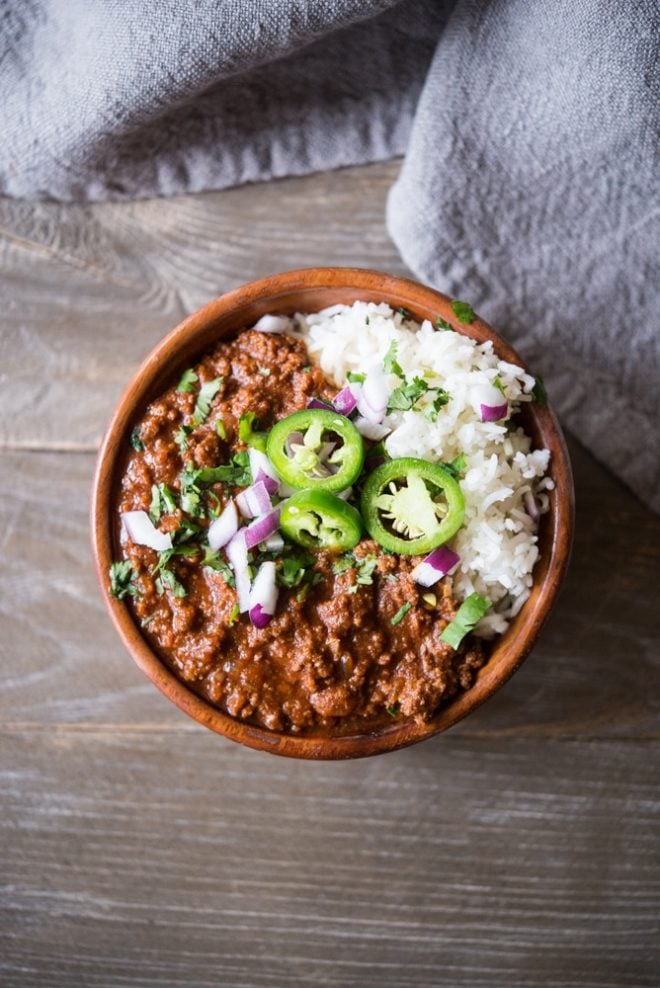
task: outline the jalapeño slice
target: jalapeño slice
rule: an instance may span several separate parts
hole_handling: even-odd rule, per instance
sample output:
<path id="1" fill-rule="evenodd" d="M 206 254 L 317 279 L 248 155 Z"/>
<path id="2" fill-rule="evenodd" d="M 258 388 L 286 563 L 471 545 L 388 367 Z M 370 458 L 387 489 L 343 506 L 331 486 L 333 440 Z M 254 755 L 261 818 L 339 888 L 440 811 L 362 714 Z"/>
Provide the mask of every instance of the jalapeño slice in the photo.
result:
<path id="1" fill-rule="evenodd" d="M 364 460 L 364 449 L 362 437 L 353 424 L 345 417 L 332 411 L 319 409 L 306 409 L 295 413 L 277 422 L 270 431 L 267 442 L 266 452 L 280 479 L 293 488 L 339 492 L 349 487 L 361 472 Z"/>
<path id="2" fill-rule="evenodd" d="M 449 540 L 462 525 L 464 513 L 464 499 L 458 481 L 443 467 L 421 459 L 405 457 L 387 461 L 373 471 L 364 485 L 361 500 L 362 515 L 369 534 L 383 547 L 393 552 L 410 555 L 425 553 Z"/>
<path id="3" fill-rule="evenodd" d="M 284 535 L 308 549 L 325 549 L 331 551 L 345 551 L 354 547 L 360 540 L 362 529 L 361 519 L 358 511 L 330 492 L 321 490 L 303 490 L 290 497 L 283 505 L 280 516 L 280 527 Z"/>

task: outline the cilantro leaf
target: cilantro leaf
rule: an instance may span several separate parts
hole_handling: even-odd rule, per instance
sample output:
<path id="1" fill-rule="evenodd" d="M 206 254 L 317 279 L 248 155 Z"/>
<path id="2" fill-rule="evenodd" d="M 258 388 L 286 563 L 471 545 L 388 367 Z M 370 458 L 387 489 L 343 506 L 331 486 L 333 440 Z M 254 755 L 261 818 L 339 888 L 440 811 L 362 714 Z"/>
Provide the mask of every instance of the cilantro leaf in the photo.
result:
<path id="1" fill-rule="evenodd" d="M 222 378 L 218 377 L 201 385 L 197 398 L 193 412 L 193 425 L 196 427 L 202 424 L 206 419 L 210 411 L 211 403 L 221 387 L 222 382 Z"/>
<path id="2" fill-rule="evenodd" d="M 178 431 L 175 433 L 174 440 L 178 446 L 182 457 L 187 448 L 188 437 L 192 431 L 192 427 L 184 424 L 182 424 Z"/>
<path id="3" fill-rule="evenodd" d="M 185 370 L 179 381 L 176 388 L 177 392 L 188 393 L 192 393 L 195 389 L 195 385 L 198 380 L 198 375 L 192 368 Z"/>
<path id="4" fill-rule="evenodd" d="M 222 440 L 226 441 L 228 437 L 226 426 L 221 418 L 218 418 L 215 424 L 217 434 Z"/>
<path id="5" fill-rule="evenodd" d="M 456 650 L 465 636 L 472 631 L 479 620 L 485 615 L 492 605 L 488 599 L 475 592 L 470 594 L 459 608 L 454 618 L 446 627 L 440 636 L 440 640 L 448 644 Z"/>
<path id="6" fill-rule="evenodd" d="M 532 392 L 534 399 L 539 405 L 543 406 L 547 405 L 548 397 L 543 378 L 541 375 L 536 375 L 535 382 Z"/>
<path id="7" fill-rule="evenodd" d="M 264 452 L 266 447 L 267 433 L 254 428 L 258 424 L 255 420 L 255 413 L 250 411 L 240 416 L 238 430 L 238 436 L 239 440 L 249 446 Z"/>
<path id="8" fill-rule="evenodd" d="M 451 324 L 439 316 L 437 316 L 434 325 L 436 330 L 450 331 L 454 330 Z"/>
<path id="9" fill-rule="evenodd" d="M 404 319 L 408 319 L 412 318 L 411 311 L 406 308 L 400 305 L 396 310 Z"/>
<path id="10" fill-rule="evenodd" d="M 396 375 L 401 379 L 405 379 L 405 375 L 401 367 L 396 358 L 397 354 L 398 346 L 396 341 L 393 339 L 383 360 L 383 367 L 386 373 L 392 373 Z"/>
<path id="11" fill-rule="evenodd" d="M 362 383 L 366 379 L 366 375 L 364 373 L 360 373 L 349 371 L 347 374 L 347 380 L 352 383 Z"/>
<path id="12" fill-rule="evenodd" d="M 465 454 L 461 453 L 450 462 L 443 463 L 442 466 L 454 477 L 458 479 L 462 476 L 467 466 L 467 460 Z"/>
<path id="13" fill-rule="evenodd" d="M 136 451 L 141 451 L 145 449 L 144 444 L 141 439 L 139 430 L 136 426 L 130 434 L 129 441 L 132 448 Z"/>
<path id="14" fill-rule="evenodd" d="M 400 704 L 396 703 L 386 707 L 386 711 L 390 717 L 395 718 L 398 716 L 399 710 L 399 705 Z"/>
<path id="15" fill-rule="evenodd" d="M 400 623 L 403 619 L 412 606 L 411 602 L 405 602 L 399 609 L 396 613 L 390 620 L 390 624 L 394 626 Z"/>
<path id="16" fill-rule="evenodd" d="M 132 563 L 128 560 L 112 563 L 109 569 L 109 575 L 110 581 L 109 592 L 111 596 L 119 600 L 123 599 L 127 596 L 139 597 L 140 593 L 134 582 L 137 574 L 133 568 Z"/>
<path id="17" fill-rule="evenodd" d="M 293 553 L 282 558 L 281 565 L 276 572 L 276 580 L 279 585 L 290 589 L 299 586 L 303 581 L 314 583 L 317 577 L 323 578 L 317 571 L 311 569 L 314 563 L 314 559 L 311 555 L 304 553 Z"/>
<path id="18" fill-rule="evenodd" d="M 388 412 L 396 410 L 407 410 L 411 409 L 420 397 L 429 390 L 429 384 L 422 378 L 417 376 L 411 381 L 406 381 L 392 392 L 389 399 L 387 410 Z"/>
<path id="19" fill-rule="evenodd" d="M 215 552 L 206 546 L 204 557 L 201 562 L 201 566 L 206 566 L 217 572 L 221 573 L 226 583 L 231 587 L 235 587 L 235 578 L 232 570 L 230 566 L 224 558 L 219 552 Z"/>
<path id="20" fill-rule="evenodd" d="M 187 596 L 187 591 L 171 570 L 162 567 L 159 575 L 156 580 L 156 588 L 159 595 L 163 595 L 166 589 L 170 590 L 175 598 L 182 598 Z"/>
<path id="21" fill-rule="evenodd" d="M 439 388 L 435 392 L 431 400 L 424 407 L 424 415 L 432 422 L 436 422 L 440 409 L 450 402 L 451 395 L 443 389 Z"/>
<path id="22" fill-rule="evenodd" d="M 451 306 L 454 313 L 459 321 L 464 324 L 471 324 L 476 317 L 475 313 L 471 305 L 466 302 L 458 300 L 453 300 Z"/>
<path id="23" fill-rule="evenodd" d="M 236 601 L 230 613 L 228 620 L 228 626 L 231 627 L 238 621 L 240 614 L 239 606 L 238 601 Z"/>
<path id="24" fill-rule="evenodd" d="M 151 489 L 152 497 L 149 511 L 149 515 L 153 523 L 157 524 L 163 513 L 173 513 L 176 509 L 176 501 L 173 493 L 167 484 L 162 483 L 157 485 L 153 484 Z"/>

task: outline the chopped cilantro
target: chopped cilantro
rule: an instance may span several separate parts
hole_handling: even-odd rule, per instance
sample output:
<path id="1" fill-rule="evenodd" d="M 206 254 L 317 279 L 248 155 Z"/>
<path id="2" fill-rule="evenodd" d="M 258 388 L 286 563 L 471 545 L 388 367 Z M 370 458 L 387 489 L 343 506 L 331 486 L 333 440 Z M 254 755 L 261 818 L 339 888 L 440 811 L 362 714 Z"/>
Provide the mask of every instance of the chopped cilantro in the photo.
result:
<path id="1" fill-rule="evenodd" d="M 109 592 L 111 596 L 119 600 L 123 599 L 127 596 L 139 597 L 140 595 L 134 581 L 137 575 L 133 568 L 132 564 L 128 559 L 120 562 L 116 562 L 111 565 L 109 571 L 110 583 Z"/>
<path id="2" fill-rule="evenodd" d="M 411 602 L 405 602 L 399 609 L 396 613 L 390 620 L 390 624 L 393 626 L 399 624 L 403 619 L 412 606 Z"/>
<path id="3" fill-rule="evenodd" d="M 449 322 L 448 322 L 439 316 L 437 316 L 434 324 L 437 331 L 438 330 L 451 331 L 454 329 Z"/>
<path id="4" fill-rule="evenodd" d="M 399 306 L 396 311 L 405 319 L 413 318 L 411 312 L 406 308 L 402 306 Z"/>
<path id="5" fill-rule="evenodd" d="M 386 373 L 392 373 L 396 375 L 400 378 L 405 379 L 404 373 L 396 358 L 398 346 L 396 341 L 393 339 L 383 360 L 383 367 Z"/>
<path id="6" fill-rule="evenodd" d="M 222 419 L 218 418 L 215 425 L 217 434 L 222 440 L 226 441 L 228 437 L 226 427 Z"/>
<path id="7" fill-rule="evenodd" d="M 145 449 L 144 444 L 141 439 L 139 430 L 136 426 L 130 434 L 129 441 L 132 448 L 136 451 L 141 451 Z"/>
<path id="8" fill-rule="evenodd" d="M 499 390 L 502 395 L 505 395 L 505 390 L 501 379 L 498 374 L 492 382 L 494 387 Z"/>
<path id="9" fill-rule="evenodd" d="M 424 407 L 424 413 L 428 420 L 432 422 L 436 422 L 441 408 L 445 406 L 450 400 L 451 396 L 443 388 L 438 388 L 431 399 Z"/>
<path id="10" fill-rule="evenodd" d="M 176 546 L 158 553 L 158 561 L 151 571 L 154 576 L 167 567 L 171 559 L 175 556 L 184 556 L 188 557 L 196 555 L 199 551 L 198 547 L 194 545 L 183 545 Z"/>
<path id="11" fill-rule="evenodd" d="M 184 518 L 178 527 L 173 533 L 172 538 L 174 545 L 178 545 L 187 544 L 202 533 L 203 529 L 196 523 Z"/>
<path id="12" fill-rule="evenodd" d="M 471 324 L 476 317 L 472 306 L 466 302 L 458 300 L 453 300 L 451 304 L 452 309 L 458 320 L 464 324 Z"/>
<path id="13" fill-rule="evenodd" d="M 534 399 L 538 404 L 543 406 L 547 405 L 548 397 L 543 378 L 541 375 L 536 375 L 535 382 L 532 392 Z"/>
<path id="14" fill-rule="evenodd" d="M 198 374 L 191 368 L 185 371 L 181 377 L 176 388 L 177 392 L 190 393 L 194 392 L 196 383 L 198 380 Z"/>
<path id="15" fill-rule="evenodd" d="M 417 376 L 410 382 L 406 381 L 392 392 L 389 399 L 387 410 L 389 412 L 396 410 L 407 410 L 412 408 L 420 397 L 429 390 L 428 383 L 422 378 Z"/>
<path id="16" fill-rule="evenodd" d="M 231 627 L 238 621 L 240 613 L 239 608 L 238 602 L 235 602 L 228 619 L 228 626 Z"/>
<path id="17" fill-rule="evenodd" d="M 333 574 L 338 575 L 350 569 L 355 569 L 357 576 L 357 584 L 362 585 L 373 585 L 373 575 L 377 565 L 377 558 L 374 554 L 363 557 L 357 557 L 351 552 L 347 552 L 338 558 L 333 564 Z M 357 585 L 349 588 L 349 592 L 354 593 L 358 589 Z"/>
<path id="18" fill-rule="evenodd" d="M 249 446 L 264 452 L 266 447 L 267 433 L 252 427 L 259 425 L 255 420 L 255 413 L 250 411 L 240 416 L 238 430 L 238 436 L 239 440 Z"/>
<path id="19" fill-rule="evenodd" d="M 193 425 L 196 427 L 200 425 L 205 421 L 209 414 L 212 402 L 221 387 L 222 382 L 222 378 L 218 377 L 201 385 L 197 398 L 193 412 Z"/>
<path id="20" fill-rule="evenodd" d="M 156 588 L 159 595 L 162 595 L 166 589 L 170 590 L 175 598 L 181 598 L 187 596 L 187 592 L 185 588 L 176 577 L 173 571 L 162 568 L 159 575 L 156 580 Z"/>
<path id="21" fill-rule="evenodd" d="M 355 558 L 352 553 L 346 553 L 338 558 L 332 565 L 333 574 L 338 575 L 346 571 L 354 566 Z"/>
<path id="22" fill-rule="evenodd" d="M 176 509 L 176 501 L 173 493 L 167 484 L 162 483 L 152 485 L 151 491 L 152 497 L 149 511 L 149 515 L 153 523 L 157 524 L 163 513 L 173 513 Z"/>
<path id="23" fill-rule="evenodd" d="M 237 486 L 249 486 L 252 482 L 252 477 L 247 450 L 232 455 L 230 463 L 216 467 L 198 469 L 191 472 L 195 483 L 207 485 L 221 483 Z"/>
<path id="24" fill-rule="evenodd" d="M 179 447 L 182 457 L 187 448 L 188 437 L 193 430 L 190 426 L 183 424 L 175 434 L 174 438 L 175 442 Z"/>
<path id="25" fill-rule="evenodd" d="M 300 585 L 303 581 L 312 583 L 317 582 L 317 578 L 323 579 L 321 574 L 311 569 L 315 560 L 311 555 L 304 553 L 293 553 L 282 558 L 281 563 L 276 572 L 276 578 L 278 585 L 291 589 Z"/>
<path id="26" fill-rule="evenodd" d="M 467 466 L 467 460 L 465 454 L 461 453 L 450 462 L 443 463 L 442 466 L 457 479 L 461 477 Z"/>
<path id="27" fill-rule="evenodd" d="M 449 623 L 440 636 L 440 640 L 448 644 L 456 650 L 465 636 L 472 631 L 477 623 L 487 612 L 492 606 L 489 600 L 475 592 L 469 595 L 459 608 L 453 620 Z"/>
<path id="28" fill-rule="evenodd" d="M 386 707 L 386 711 L 390 717 L 395 718 L 398 716 L 399 710 L 399 704 L 395 703 Z"/>
<path id="29" fill-rule="evenodd" d="M 233 572 L 230 566 L 224 558 L 219 552 L 215 552 L 209 547 L 205 547 L 205 554 L 201 562 L 201 566 L 206 566 L 217 572 L 221 573 L 226 583 L 231 587 L 235 587 L 235 580 Z"/>
<path id="30" fill-rule="evenodd" d="M 347 380 L 351 383 L 362 383 L 366 379 L 366 375 L 364 373 L 360 373 L 349 371 L 347 374 Z"/>

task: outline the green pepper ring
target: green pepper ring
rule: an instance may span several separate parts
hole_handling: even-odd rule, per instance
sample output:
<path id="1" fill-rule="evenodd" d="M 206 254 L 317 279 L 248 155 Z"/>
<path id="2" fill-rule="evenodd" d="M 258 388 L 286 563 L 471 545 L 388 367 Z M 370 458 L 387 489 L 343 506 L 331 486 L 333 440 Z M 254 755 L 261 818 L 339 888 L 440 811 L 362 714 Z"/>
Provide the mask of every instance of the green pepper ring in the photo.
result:
<path id="1" fill-rule="evenodd" d="M 396 553 L 412 555 L 426 553 L 449 540 L 458 530 L 463 522 L 465 502 L 458 482 L 444 467 L 418 458 L 404 457 L 386 461 L 371 473 L 364 486 L 361 498 L 361 509 L 366 529 L 374 540 L 387 549 Z M 436 532 L 413 539 L 406 539 L 387 530 L 379 517 L 379 508 L 375 505 L 375 501 L 391 481 L 404 479 L 412 472 L 441 489 L 447 501 L 448 510 L 444 519 L 438 522 L 438 528 Z"/>
<path id="2" fill-rule="evenodd" d="M 362 520 L 358 511 L 340 498 L 330 492 L 321 490 L 303 490 L 290 497 L 283 505 L 280 516 L 280 528 L 284 535 L 306 548 L 315 550 L 324 549 L 331 551 L 345 551 L 352 548 L 359 542 L 362 532 Z M 320 539 L 304 528 L 306 521 L 310 521 L 321 526 Z"/>
<path id="3" fill-rule="evenodd" d="M 365 451 L 361 435 L 355 427 L 345 416 L 328 410 L 318 409 L 305 409 L 294 413 L 279 421 L 270 430 L 266 446 L 266 452 L 276 472 L 283 482 L 296 489 L 324 490 L 332 492 L 339 492 L 349 487 L 359 475 L 363 467 Z M 293 462 L 286 452 L 286 440 L 293 433 L 298 431 L 303 432 L 314 423 L 322 426 L 324 431 L 328 431 L 338 434 L 343 441 L 344 456 L 337 472 L 326 477 L 316 477 L 310 476 Z"/>

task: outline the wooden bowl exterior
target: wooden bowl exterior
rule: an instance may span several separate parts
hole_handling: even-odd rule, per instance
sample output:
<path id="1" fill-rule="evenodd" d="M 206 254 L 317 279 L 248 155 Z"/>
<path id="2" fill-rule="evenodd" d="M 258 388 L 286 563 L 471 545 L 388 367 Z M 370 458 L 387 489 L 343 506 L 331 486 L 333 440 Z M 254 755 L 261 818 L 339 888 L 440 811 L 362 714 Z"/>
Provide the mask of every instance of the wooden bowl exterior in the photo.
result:
<path id="1" fill-rule="evenodd" d="M 496 640 L 489 660 L 480 672 L 473 686 L 443 707 L 431 721 L 421 726 L 413 722 L 395 723 L 368 735 L 300 736 L 275 732 L 237 720 L 205 701 L 174 676 L 143 635 L 126 603 L 108 597 L 108 570 L 118 551 L 114 532 L 113 515 L 129 433 L 150 402 L 171 385 L 178 375 L 222 338 L 252 324 L 264 313 L 314 312 L 332 304 L 362 301 L 388 302 L 394 307 L 405 306 L 416 320 L 442 318 L 460 332 L 480 342 L 492 339 L 498 356 L 525 368 L 523 360 L 494 330 L 479 318 L 469 325 L 458 323 L 447 296 L 412 281 L 370 270 L 346 268 L 313 268 L 281 273 L 242 286 L 214 300 L 182 322 L 147 357 L 119 401 L 99 451 L 91 507 L 91 528 L 95 563 L 104 598 L 120 636 L 139 667 L 170 700 L 204 726 L 244 745 L 282 755 L 312 759 L 345 759 L 381 753 L 416 743 L 449 728 L 477 707 L 507 681 L 529 653 L 557 597 L 569 561 L 574 525 L 574 497 L 571 467 L 561 430 L 551 408 L 535 404 L 525 407 L 523 422 L 535 445 L 551 450 L 550 473 L 556 485 L 550 496 L 550 510 L 542 519 L 539 534 L 540 557 L 535 567 L 532 594 L 503 636 Z"/>

